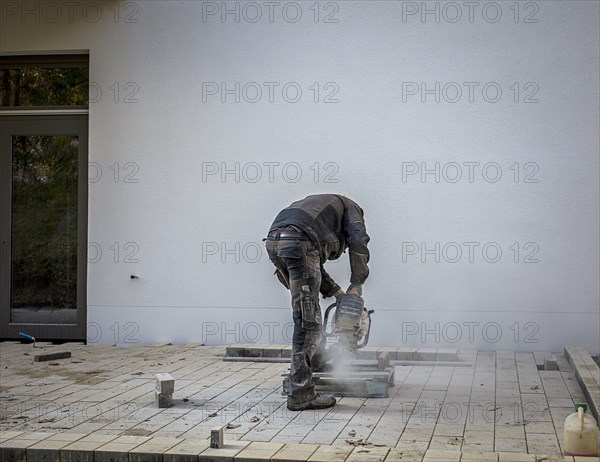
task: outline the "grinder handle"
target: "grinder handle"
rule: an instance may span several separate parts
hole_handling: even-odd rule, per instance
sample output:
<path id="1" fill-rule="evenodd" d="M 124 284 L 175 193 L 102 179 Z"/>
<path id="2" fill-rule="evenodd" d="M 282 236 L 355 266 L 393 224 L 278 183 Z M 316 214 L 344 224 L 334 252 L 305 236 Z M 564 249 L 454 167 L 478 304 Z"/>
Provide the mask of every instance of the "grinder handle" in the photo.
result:
<path id="1" fill-rule="evenodd" d="M 325 337 L 329 337 L 329 336 L 333 335 L 334 331 L 333 329 L 331 332 L 327 332 L 326 328 L 327 326 L 330 313 L 334 307 L 335 308 L 337 306 L 337 302 L 336 302 L 332 304 L 326 309 L 324 316 L 323 325 L 322 330 L 323 328 L 323 333 Z"/>
<path id="2" fill-rule="evenodd" d="M 367 312 L 367 316 L 369 320 L 369 323 L 366 335 L 363 338 L 363 342 L 357 344 L 357 349 L 360 349 L 365 347 L 368 343 L 371 327 L 371 314 L 375 312 L 374 310 L 370 310 Z"/>

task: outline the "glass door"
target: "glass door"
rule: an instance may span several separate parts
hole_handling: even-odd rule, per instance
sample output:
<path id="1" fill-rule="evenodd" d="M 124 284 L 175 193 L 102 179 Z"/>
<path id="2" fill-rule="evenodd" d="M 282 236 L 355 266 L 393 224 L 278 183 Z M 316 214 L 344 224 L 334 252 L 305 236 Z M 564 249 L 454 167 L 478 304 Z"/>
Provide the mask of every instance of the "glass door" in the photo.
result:
<path id="1" fill-rule="evenodd" d="M 0 236 L 2 247 L 0 270 L 0 338 L 17 338 L 20 331 L 39 339 L 58 340 L 82 340 L 86 339 L 87 187 L 87 115 L 15 115 L 0 117 L 0 159 L 2 167 L 0 190 Z"/>

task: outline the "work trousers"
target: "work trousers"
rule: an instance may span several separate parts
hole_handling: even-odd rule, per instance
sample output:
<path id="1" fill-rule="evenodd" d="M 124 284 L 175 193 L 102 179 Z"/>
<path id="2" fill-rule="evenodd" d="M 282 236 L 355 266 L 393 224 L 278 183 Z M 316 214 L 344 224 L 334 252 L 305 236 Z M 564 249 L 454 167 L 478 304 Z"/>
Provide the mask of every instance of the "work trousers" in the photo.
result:
<path id="1" fill-rule="evenodd" d="M 266 243 L 267 252 L 270 259 L 277 269 L 276 273 L 281 282 L 290 290 L 291 294 L 292 313 L 294 325 L 290 377 L 291 393 L 288 397 L 288 401 L 295 404 L 305 403 L 315 398 L 316 394 L 312 377 L 313 369 L 321 367 L 324 360 L 324 347 L 321 310 L 319 304 L 319 289 L 321 284 L 320 255 L 317 246 L 307 238 L 292 239 L 288 238 L 269 238 Z"/>

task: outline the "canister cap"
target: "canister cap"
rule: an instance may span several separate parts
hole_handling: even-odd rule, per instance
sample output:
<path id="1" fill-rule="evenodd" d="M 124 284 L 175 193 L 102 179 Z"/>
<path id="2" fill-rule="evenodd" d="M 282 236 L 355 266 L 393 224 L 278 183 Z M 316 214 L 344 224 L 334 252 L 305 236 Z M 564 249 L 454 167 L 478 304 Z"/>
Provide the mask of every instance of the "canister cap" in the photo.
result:
<path id="1" fill-rule="evenodd" d="M 584 412 L 587 412 L 588 408 L 588 405 L 585 403 L 575 403 L 574 405 L 574 409 L 576 413 L 578 410 L 578 408 L 582 407 L 584 410 Z"/>

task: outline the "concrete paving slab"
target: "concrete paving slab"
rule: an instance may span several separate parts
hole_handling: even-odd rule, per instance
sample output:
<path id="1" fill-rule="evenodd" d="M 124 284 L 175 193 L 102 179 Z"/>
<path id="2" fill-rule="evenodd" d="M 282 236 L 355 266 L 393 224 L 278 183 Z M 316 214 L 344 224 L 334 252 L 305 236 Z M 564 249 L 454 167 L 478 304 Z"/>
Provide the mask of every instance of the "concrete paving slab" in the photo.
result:
<path id="1" fill-rule="evenodd" d="M 352 451 L 346 460 L 346 462 L 383 462 L 388 454 L 390 448 L 383 447 L 365 446 L 356 446 Z"/>
<path id="2" fill-rule="evenodd" d="M 505 452 L 499 452 L 499 462 L 536 462 L 536 456 L 534 455 Z"/>
<path id="3" fill-rule="evenodd" d="M 419 451 L 412 451 L 407 449 L 391 448 L 389 452 L 383 462 L 421 462 L 423 458 L 423 452 Z"/>
<path id="4" fill-rule="evenodd" d="M 495 452 L 474 452 L 470 453 L 466 452 L 462 452 L 461 462 L 498 462 L 499 454 Z"/>
<path id="5" fill-rule="evenodd" d="M 27 449 L 41 441 L 54 435 L 54 433 L 33 432 L 31 433 L 24 433 L 16 437 L 0 443 L 0 460 L 10 462 L 27 462 Z"/>
<path id="6" fill-rule="evenodd" d="M 312 454 L 308 460 L 308 462 L 326 462 L 339 461 L 344 462 L 349 456 L 353 449 L 352 447 L 344 446 L 332 446 L 320 445 L 316 451 Z"/>
<path id="7" fill-rule="evenodd" d="M 178 444 L 167 450 L 163 454 L 163 462 L 198 462 L 198 455 L 210 447 L 210 441 L 207 439 L 204 440 L 200 439 L 194 439 L 179 439 L 180 441 Z"/>
<path id="8" fill-rule="evenodd" d="M 462 454 L 461 451 L 429 449 L 425 454 L 423 462 L 438 462 L 442 461 L 447 462 L 460 462 Z"/>
<path id="9" fill-rule="evenodd" d="M 270 461 L 273 456 L 283 448 L 284 443 L 263 442 L 252 442 L 240 452 L 234 458 L 235 462 L 255 462 Z"/>
<path id="10" fill-rule="evenodd" d="M 319 446 L 315 444 L 284 444 L 286 445 L 271 458 L 271 462 L 305 462 L 315 453 Z"/>
<path id="11" fill-rule="evenodd" d="M 21 431 L 0 431 L 0 443 L 16 437 L 24 433 Z"/>
<path id="12" fill-rule="evenodd" d="M 117 438 L 117 435 L 88 435 L 62 448 L 60 452 L 61 462 L 94 462 L 94 450 Z"/>
<path id="13" fill-rule="evenodd" d="M 245 448 L 251 443 L 248 441 L 227 441 L 222 448 L 218 449 L 211 448 L 209 447 L 198 455 L 198 462 L 234 462 L 234 458 Z"/>
<path id="14" fill-rule="evenodd" d="M 94 451 L 94 462 L 129 462 L 129 452 L 137 447 L 150 440 L 150 437 L 130 436 L 120 436 L 115 439 L 101 446 Z"/>
<path id="15" fill-rule="evenodd" d="M 154 437 L 129 451 L 129 462 L 163 462 L 163 455 L 165 452 L 178 444 L 180 440 L 176 438 L 162 437 Z"/>
<path id="16" fill-rule="evenodd" d="M 35 444 L 27 448 L 27 462 L 60 462 L 61 456 L 60 452 L 62 448 L 86 436 L 85 434 L 78 434 L 58 433 Z"/>

